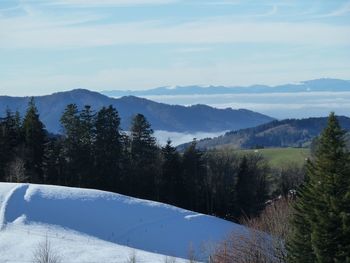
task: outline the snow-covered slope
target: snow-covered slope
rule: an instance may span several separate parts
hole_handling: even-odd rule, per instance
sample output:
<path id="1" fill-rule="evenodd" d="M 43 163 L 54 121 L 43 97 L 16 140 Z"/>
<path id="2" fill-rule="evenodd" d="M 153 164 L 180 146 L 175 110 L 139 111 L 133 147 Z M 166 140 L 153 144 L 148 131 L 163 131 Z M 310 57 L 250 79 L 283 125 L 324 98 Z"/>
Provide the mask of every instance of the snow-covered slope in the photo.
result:
<path id="1" fill-rule="evenodd" d="M 246 235 L 246 230 L 242 226 L 210 216 L 200 214 L 160 203 L 133 198 L 103 191 L 56 186 L 25 184 L 0 183 L 0 257 L 4 256 L 10 245 L 6 245 L 6 242 L 14 242 L 19 246 L 31 246 L 34 240 L 47 235 L 53 237 L 58 247 L 62 246 L 62 242 L 57 241 L 62 235 L 64 243 L 70 243 L 67 253 L 77 254 L 73 246 L 78 246 L 77 251 L 81 251 L 80 255 L 90 258 L 99 254 L 97 262 L 101 262 L 101 256 L 124 258 L 123 263 L 130 252 L 129 246 L 137 250 L 138 257 L 143 258 L 142 262 L 157 262 L 157 255 L 145 252 L 139 250 L 177 257 L 186 258 L 191 247 L 201 259 L 205 258 L 209 248 L 218 241 L 222 240 L 227 234 L 234 232 L 238 235 Z M 158 256 L 158 262 L 164 262 L 164 256 Z M 76 257 L 68 261 L 78 262 Z"/>

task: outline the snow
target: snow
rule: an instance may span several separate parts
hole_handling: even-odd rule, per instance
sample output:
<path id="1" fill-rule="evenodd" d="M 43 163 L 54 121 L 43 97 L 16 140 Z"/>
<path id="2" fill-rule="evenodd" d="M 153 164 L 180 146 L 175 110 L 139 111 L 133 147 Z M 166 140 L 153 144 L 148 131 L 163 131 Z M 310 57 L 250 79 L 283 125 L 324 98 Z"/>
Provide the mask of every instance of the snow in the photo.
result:
<path id="1" fill-rule="evenodd" d="M 140 262 L 165 262 L 165 255 L 177 257 L 176 262 L 182 262 L 180 258 L 187 258 L 190 249 L 193 249 L 198 259 L 205 260 L 212 247 L 217 243 L 233 232 L 239 235 L 246 235 L 247 231 L 244 227 L 218 218 L 201 214 L 160 203 L 102 191 L 58 186 L 26 184 L 0 183 L 0 257 L 2 262 L 22 262 L 26 260 L 30 261 L 37 244 L 47 236 L 52 244 L 68 262 L 126 262 L 131 253 L 135 253 Z"/>

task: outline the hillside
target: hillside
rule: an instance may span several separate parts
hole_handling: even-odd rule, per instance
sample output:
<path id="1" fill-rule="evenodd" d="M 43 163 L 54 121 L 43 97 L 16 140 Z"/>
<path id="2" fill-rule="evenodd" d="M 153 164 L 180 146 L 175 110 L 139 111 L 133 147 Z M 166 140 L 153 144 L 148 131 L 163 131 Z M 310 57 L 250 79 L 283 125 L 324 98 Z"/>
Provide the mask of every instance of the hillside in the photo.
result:
<path id="1" fill-rule="evenodd" d="M 305 81 L 295 84 L 287 84 L 275 86 L 259 85 L 254 85 L 245 87 L 239 86 L 230 87 L 222 86 L 208 86 L 210 87 L 193 86 L 160 87 L 154 89 L 134 91 L 129 90 L 127 91 L 121 90 L 103 91 L 102 93 L 109 96 L 117 97 L 130 95 L 139 96 L 169 95 L 185 95 L 204 94 L 208 95 L 217 94 L 224 94 L 269 93 L 305 92 L 341 92 L 350 91 L 350 81 L 346 80 L 325 78 L 323 79 L 318 79 Z"/>
<path id="2" fill-rule="evenodd" d="M 32 253 L 34 242 L 45 238 L 45 233 L 60 250 L 60 254 L 71 262 L 85 262 L 90 255 L 89 262 L 110 262 L 118 252 L 123 259 L 119 257 L 117 262 L 124 262 L 131 250 L 128 246 L 134 249 L 143 262 L 164 262 L 164 256 L 157 256 L 148 252 L 157 253 L 170 256 L 186 258 L 191 246 L 201 259 L 206 259 L 209 248 L 216 242 L 222 239 L 232 231 L 238 235 L 246 234 L 246 228 L 224 220 L 163 204 L 102 191 L 57 186 L 26 184 L 20 184 L 0 183 L 0 233 L 2 237 L 0 241 L 0 253 L 3 259 L 15 259 L 28 260 Z M 19 247 L 27 249 L 21 250 L 23 258 L 14 250 Z M 203 253 L 202 248 L 207 248 Z M 16 246 L 10 246 L 15 242 Z"/>
<path id="3" fill-rule="evenodd" d="M 131 96 L 116 99 L 108 97 L 99 93 L 81 89 L 65 92 L 55 93 L 50 95 L 35 97 L 35 101 L 39 111 L 40 117 L 50 132 L 56 133 L 60 132 L 60 125 L 59 120 L 67 104 L 74 103 L 81 107 L 85 105 L 90 105 L 94 110 L 98 110 L 103 106 L 113 105 L 118 111 L 120 115 L 123 129 L 128 130 L 132 116 L 138 113 L 144 114 L 151 124 L 154 130 L 162 130 L 178 132 L 215 132 L 227 130 L 235 130 L 249 127 L 253 127 L 274 120 L 271 117 L 251 111 L 243 109 L 235 110 L 230 108 L 224 109 L 218 109 L 203 105 L 196 105 L 187 107 L 183 106 L 163 104 L 140 98 Z M 0 115 L 4 114 L 6 109 L 17 110 L 23 115 L 25 111 L 30 97 L 16 97 L 0 96 Z"/>
<path id="4" fill-rule="evenodd" d="M 327 118 L 322 118 L 292 119 L 288 119 L 280 121 L 275 121 L 252 128 L 229 132 L 222 136 L 200 140 L 197 144 L 199 148 L 205 148 L 230 147 L 248 149 L 246 148 L 265 147 L 300 147 L 305 146 L 311 143 L 312 139 L 319 135 L 326 126 Z M 338 118 L 342 127 L 346 130 L 350 131 L 350 118 L 342 116 L 338 117 Z M 177 147 L 181 150 L 187 147 L 188 144 L 184 144 Z"/>

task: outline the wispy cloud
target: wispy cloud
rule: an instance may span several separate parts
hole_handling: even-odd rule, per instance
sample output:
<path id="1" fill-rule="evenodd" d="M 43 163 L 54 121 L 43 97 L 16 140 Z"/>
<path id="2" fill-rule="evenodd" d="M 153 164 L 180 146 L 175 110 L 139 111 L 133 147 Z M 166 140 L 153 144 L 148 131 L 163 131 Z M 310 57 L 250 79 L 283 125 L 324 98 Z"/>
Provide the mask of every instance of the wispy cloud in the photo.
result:
<path id="1" fill-rule="evenodd" d="M 350 2 L 347 2 L 347 3 L 343 5 L 337 9 L 325 14 L 322 14 L 316 16 L 319 18 L 335 17 L 342 16 L 350 14 Z"/>
<path id="2" fill-rule="evenodd" d="M 38 93 L 47 93 L 47 89 L 58 90 L 82 87 L 98 89 L 117 88 L 142 89 L 156 86 L 201 84 L 210 85 L 252 84 L 256 83 L 277 84 L 281 82 L 330 76 L 349 79 L 348 63 L 350 39 L 349 1 L 329 4 L 322 1 L 317 4 L 306 1 L 282 1 L 263 0 L 259 1 L 217 0 L 190 1 L 184 0 L 22 0 L 4 2 L 0 0 L 0 69 L 1 93 L 4 89 L 9 93 L 33 88 Z"/>
<path id="3" fill-rule="evenodd" d="M 193 22 L 170 26 L 165 26 L 158 22 L 150 21 L 130 23 L 117 23 L 98 25 L 65 26 L 52 24 L 41 21 L 34 21 L 21 18 L 10 18 L 8 19 L 0 19 L 0 32 L 1 38 L 0 47 L 5 48 L 63 48 L 86 47 L 132 44 L 197 44 L 230 43 L 277 43 L 331 45 L 348 45 L 350 41 L 350 27 L 340 25 L 328 25 L 320 23 L 275 23 L 271 22 L 249 23 L 224 20 L 200 20 Z"/>

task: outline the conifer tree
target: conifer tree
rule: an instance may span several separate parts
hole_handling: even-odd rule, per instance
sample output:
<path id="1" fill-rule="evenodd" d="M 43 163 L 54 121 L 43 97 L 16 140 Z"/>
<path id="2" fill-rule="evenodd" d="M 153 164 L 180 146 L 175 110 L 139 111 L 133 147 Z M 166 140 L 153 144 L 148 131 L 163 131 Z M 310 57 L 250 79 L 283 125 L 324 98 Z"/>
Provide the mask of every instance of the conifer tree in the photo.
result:
<path id="1" fill-rule="evenodd" d="M 38 111 L 34 102 L 34 98 L 31 98 L 28 105 L 27 111 L 24 118 L 22 126 L 24 138 L 25 154 L 25 167 L 31 182 L 43 182 L 43 164 L 44 152 L 46 137 L 46 131 L 43 123 L 40 121 Z"/>
<path id="2" fill-rule="evenodd" d="M 63 129 L 63 133 L 65 137 L 64 142 L 64 154 L 67 162 L 64 176 L 65 180 L 65 184 L 72 186 L 78 186 L 81 182 L 79 174 L 80 165 L 80 158 L 79 154 L 81 150 L 80 149 L 80 121 L 78 112 L 78 108 L 76 104 L 68 104 L 60 120 Z"/>
<path id="3" fill-rule="evenodd" d="M 21 123 L 18 111 L 14 114 L 7 108 L 6 113 L 4 118 L 0 120 L 0 180 L 5 180 L 7 173 L 9 162 L 17 156 L 15 155 L 20 155 L 19 150 L 19 146 L 22 142 Z"/>
<path id="4" fill-rule="evenodd" d="M 168 139 L 167 143 L 161 150 L 163 159 L 162 164 L 161 192 L 161 200 L 170 204 L 180 205 L 177 203 L 179 198 L 183 193 L 184 182 L 183 182 L 181 161 L 180 156 L 175 147 L 173 147 L 171 143 L 172 143 L 170 139 Z"/>
<path id="5" fill-rule="evenodd" d="M 201 212 L 205 212 L 205 203 L 204 184 L 204 179 L 206 171 L 205 161 L 203 157 L 203 153 L 197 147 L 197 143 L 195 138 L 189 147 L 185 151 L 183 155 L 183 163 L 185 187 L 185 194 L 182 201 L 187 203 L 187 208 L 193 210 Z"/>
<path id="6" fill-rule="evenodd" d="M 268 168 L 266 163 L 263 158 L 259 155 L 250 155 L 248 156 L 243 156 L 239 166 L 237 177 L 237 181 L 235 189 L 236 196 L 235 201 L 237 209 L 237 216 L 249 216 L 247 217 L 257 216 L 263 209 L 266 201 L 268 197 L 267 178 Z"/>
<path id="7" fill-rule="evenodd" d="M 94 144 L 94 148 L 96 171 L 96 181 L 98 185 L 104 189 L 118 192 L 121 188 L 120 183 L 121 170 L 120 172 L 122 148 L 120 129 L 120 119 L 117 110 L 110 105 L 108 108 L 104 107 L 97 113 L 95 124 L 96 136 L 96 140 Z"/>
<path id="8" fill-rule="evenodd" d="M 349 154 L 346 150 L 344 138 L 344 132 L 341 128 L 334 113 L 330 113 L 327 126 L 320 136 L 313 160 L 309 161 L 307 165 L 307 179 L 298 195 L 295 207 L 295 214 L 292 221 L 293 231 L 288 243 L 289 261 L 295 263 L 301 262 L 306 263 L 312 262 L 323 263 L 331 263 L 350 262 L 350 238 L 349 234 L 350 210 L 349 202 L 350 188 L 350 177 Z"/>
<path id="9" fill-rule="evenodd" d="M 156 181 L 159 174 L 159 159 L 158 148 L 156 144 L 156 140 L 153 136 L 153 131 L 150 124 L 147 120 L 144 115 L 138 114 L 132 119 L 131 134 L 131 163 L 133 174 L 133 183 L 135 186 L 135 195 L 141 195 L 146 198 L 153 199 L 158 199 L 157 194 L 158 190 L 157 189 Z"/>
<path id="10" fill-rule="evenodd" d="M 94 147 L 93 147 L 95 140 L 95 114 L 89 105 L 85 105 L 79 116 L 79 132 L 80 140 L 78 152 L 79 160 L 79 169 L 80 181 L 79 185 L 83 187 L 92 187 L 94 183 L 95 179 L 94 158 Z"/>
<path id="11" fill-rule="evenodd" d="M 44 167 L 44 179 L 46 183 L 51 184 L 63 185 L 67 185 L 67 179 L 64 177 L 68 174 L 63 173 L 66 167 L 66 162 L 64 154 L 63 138 L 59 136 L 51 137 L 46 144 L 45 150 Z"/>

